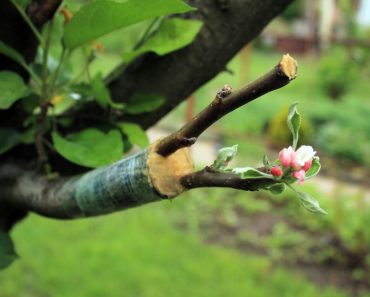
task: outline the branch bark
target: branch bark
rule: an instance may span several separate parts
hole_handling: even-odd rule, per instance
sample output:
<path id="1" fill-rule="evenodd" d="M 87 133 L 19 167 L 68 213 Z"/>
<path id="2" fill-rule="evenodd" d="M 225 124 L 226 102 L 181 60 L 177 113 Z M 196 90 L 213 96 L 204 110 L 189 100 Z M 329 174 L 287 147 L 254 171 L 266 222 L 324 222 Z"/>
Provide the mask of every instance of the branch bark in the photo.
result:
<path id="1" fill-rule="evenodd" d="M 216 96 L 214 100 L 210 104 L 183 127 L 178 131 L 162 140 L 158 146 L 158 153 L 164 156 L 168 156 L 181 147 L 190 146 L 194 143 L 198 136 L 219 119 L 239 107 L 250 102 L 264 94 L 282 87 L 287 84 L 297 76 L 297 62 L 287 54 L 283 56 L 282 60 L 269 72 L 260 78 L 254 81 L 237 91 L 233 93 L 230 86 L 225 86 Z"/>

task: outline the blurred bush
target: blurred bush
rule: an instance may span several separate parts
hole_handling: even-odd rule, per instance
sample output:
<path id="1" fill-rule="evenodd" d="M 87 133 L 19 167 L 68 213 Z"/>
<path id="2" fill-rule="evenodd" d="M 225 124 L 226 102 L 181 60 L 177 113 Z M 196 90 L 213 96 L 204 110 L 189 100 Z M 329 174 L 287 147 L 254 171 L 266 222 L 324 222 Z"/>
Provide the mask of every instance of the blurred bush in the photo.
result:
<path id="1" fill-rule="evenodd" d="M 318 76 L 319 84 L 326 95 L 335 100 L 339 99 L 349 91 L 351 86 L 356 78 L 357 72 L 357 67 L 350 56 L 348 52 L 343 48 L 333 47 L 326 51 L 325 55 L 321 58 Z"/>
<path id="2" fill-rule="evenodd" d="M 287 147 L 291 145 L 292 141 L 291 137 L 291 133 L 287 126 L 288 107 L 285 107 L 279 111 L 272 119 L 268 125 L 267 130 L 267 135 L 269 140 L 273 147 L 280 149 L 284 147 Z M 302 119 L 300 130 L 299 140 L 299 144 L 309 144 L 311 139 L 312 129 L 310 123 L 304 119 Z"/>

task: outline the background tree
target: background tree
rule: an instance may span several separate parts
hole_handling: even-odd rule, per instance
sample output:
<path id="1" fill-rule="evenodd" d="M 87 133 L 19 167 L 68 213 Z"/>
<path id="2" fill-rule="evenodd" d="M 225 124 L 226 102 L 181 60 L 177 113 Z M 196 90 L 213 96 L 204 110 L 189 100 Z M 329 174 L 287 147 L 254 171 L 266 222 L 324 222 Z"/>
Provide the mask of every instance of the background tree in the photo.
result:
<path id="1" fill-rule="evenodd" d="M 107 0 L 84 5 L 74 18 L 68 9 L 63 9 L 65 21 L 59 61 L 53 67 L 48 52 L 57 24 L 55 17 L 62 1 L 27 1 L 3 0 L 0 12 L 0 36 L 1 104 L 0 108 L 1 158 L 0 174 L 1 194 L 0 224 L 3 235 L 30 210 L 56 217 L 66 217 L 57 204 L 55 213 L 47 211 L 55 206 L 56 200 L 39 200 L 46 197 L 59 197 L 54 194 L 65 186 L 65 194 L 76 186 L 70 176 L 88 171 L 87 167 L 98 167 L 115 161 L 130 147 L 134 136 L 142 132 L 136 124 L 145 129 L 153 125 L 199 87 L 225 68 L 226 63 L 247 43 L 260 33 L 264 26 L 287 7 L 291 0 L 271 1 L 188 1 L 189 6 L 180 1 L 139 1 L 130 1 L 119 4 Z M 84 54 L 87 66 L 94 56 L 90 43 L 102 35 L 147 19 L 154 19 L 146 28 L 140 40 L 119 66 L 105 78 L 97 76 L 91 78 L 86 82 L 63 77 L 65 62 L 78 47 Z M 190 145 L 192 136 L 180 140 L 180 146 Z M 291 78 L 283 74 L 283 81 L 273 88 L 283 86 Z M 97 148 L 92 154 L 83 149 L 86 145 Z M 166 14 L 180 14 L 173 18 L 165 18 Z M 272 89 L 269 84 L 259 95 Z M 103 212 L 114 211 L 110 205 Z M 120 129 L 120 132 L 112 131 L 112 127 Z M 77 103 L 73 96 L 79 96 Z M 279 71 L 279 66 L 272 73 Z M 88 67 L 82 71 L 88 72 Z"/>

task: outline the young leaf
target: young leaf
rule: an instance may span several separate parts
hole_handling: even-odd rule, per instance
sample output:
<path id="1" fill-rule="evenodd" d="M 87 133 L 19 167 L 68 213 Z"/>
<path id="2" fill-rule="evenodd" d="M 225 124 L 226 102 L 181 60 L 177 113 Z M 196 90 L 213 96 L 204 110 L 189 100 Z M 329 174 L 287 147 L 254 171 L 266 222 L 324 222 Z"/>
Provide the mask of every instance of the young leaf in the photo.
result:
<path id="1" fill-rule="evenodd" d="M 148 52 L 153 52 L 161 56 L 184 47 L 192 42 L 199 31 L 202 25 L 201 21 L 191 20 L 186 20 L 178 18 L 172 18 L 164 21 L 163 23 L 157 32 L 147 40 L 145 44 L 136 50 L 124 54 L 123 57 L 124 61 L 128 63 L 135 58 L 143 53 Z"/>
<path id="2" fill-rule="evenodd" d="M 9 46 L 0 40 L 0 54 L 2 54 L 8 57 L 17 62 L 21 65 L 25 65 L 26 63 L 22 55 L 20 54 L 14 49 Z"/>
<path id="3" fill-rule="evenodd" d="M 317 175 L 319 172 L 321 168 L 321 166 L 320 162 L 319 157 L 315 156 L 312 161 L 312 163 L 311 167 L 306 173 L 305 179 L 309 179 Z"/>
<path id="4" fill-rule="evenodd" d="M 2 54 L 10 58 L 20 64 L 24 69 L 28 71 L 28 72 L 36 82 L 40 83 L 40 79 L 39 78 L 27 64 L 22 55 L 17 52 L 17 51 L 6 44 L 0 40 L 0 54 Z"/>
<path id="5" fill-rule="evenodd" d="M 293 143 L 292 146 L 294 150 L 296 149 L 298 141 L 299 135 L 299 130 L 301 122 L 301 118 L 299 112 L 298 114 L 297 108 L 298 102 L 296 102 L 292 104 L 289 109 L 287 121 L 287 124 L 292 134 L 293 139 Z"/>
<path id="6" fill-rule="evenodd" d="M 284 191 L 286 187 L 284 183 L 278 183 L 280 184 L 276 184 L 269 187 L 268 189 L 272 194 L 276 195 L 280 194 Z"/>
<path id="7" fill-rule="evenodd" d="M 141 148 L 145 148 L 149 145 L 149 141 L 147 135 L 143 129 L 138 125 L 133 123 L 123 122 L 119 122 L 118 125 L 122 131 L 128 138 L 130 142 L 137 145 Z"/>
<path id="8" fill-rule="evenodd" d="M 327 212 L 321 208 L 318 201 L 308 194 L 301 192 L 298 191 L 293 187 L 289 184 L 287 183 L 285 184 L 296 194 L 299 201 L 303 207 L 309 211 L 314 213 L 327 214 Z"/>
<path id="9" fill-rule="evenodd" d="M 63 157 L 72 162 L 82 166 L 94 168 L 109 164 L 121 158 L 123 150 L 123 143 L 119 131 L 115 130 L 111 130 L 106 134 L 96 129 L 87 129 L 77 133 L 71 134 L 64 138 L 54 131 L 52 137 L 55 148 Z"/>
<path id="10" fill-rule="evenodd" d="M 85 43 L 112 32 L 118 29 L 120 29 L 148 19 L 164 15 L 176 13 L 181 13 L 193 10 L 193 9 L 180 0 L 128 0 L 122 3 L 107 0 L 105 1 L 97 1 L 91 2 L 83 6 L 74 16 L 65 28 L 63 39 L 66 47 L 71 50 Z"/>
<path id="11" fill-rule="evenodd" d="M 232 171 L 232 173 L 240 175 L 241 178 L 246 179 L 251 179 L 268 178 L 272 179 L 273 178 L 272 175 L 262 172 L 252 167 L 243 167 L 239 168 L 234 168 Z"/>
<path id="12" fill-rule="evenodd" d="M 17 100 L 28 95 L 30 91 L 23 81 L 23 79 L 17 74 L 13 72 L 9 71 L 0 71 L 0 109 L 7 109 Z"/>
<path id="13" fill-rule="evenodd" d="M 271 164 L 266 154 L 263 156 L 263 163 L 266 168 L 270 167 L 271 165 Z"/>
<path id="14" fill-rule="evenodd" d="M 8 151 L 17 145 L 21 142 L 21 134 L 17 131 L 15 129 L 7 128 L 0 128 L 0 155 Z"/>
<path id="15" fill-rule="evenodd" d="M 299 200 L 303 207 L 309 211 L 314 213 L 327 214 L 327 212 L 321 208 L 318 201 L 308 194 L 302 192 L 296 191 L 295 191 Z"/>
<path id="16" fill-rule="evenodd" d="M 14 248 L 14 245 L 8 233 L 4 232 L 5 231 L 0 230 L 0 270 L 5 268 L 9 266 L 12 262 L 18 258 Z"/>
<path id="17" fill-rule="evenodd" d="M 238 146 L 239 145 L 232 145 L 234 146 L 222 148 L 218 151 L 216 160 L 214 162 L 211 166 L 213 168 L 220 171 L 225 170 L 228 165 L 228 164 L 235 156 L 237 152 Z"/>
<path id="18" fill-rule="evenodd" d="M 166 100 L 162 97 L 154 94 L 136 93 L 128 100 L 126 107 L 124 111 L 130 114 L 138 114 L 146 112 L 150 112 L 159 108 L 165 101 Z"/>
<path id="19" fill-rule="evenodd" d="M 92 94 L 97 102 L 101 107 L 105 109 L 109 106 L 110 106 L 117 109 L 124 109 L 125 104 L 115 102 L 112 100 L 110 92 L 106 86 L 105 85 L 101 77 L 101 75 L 97 75 L 91 82 L 91 90 Z"/>

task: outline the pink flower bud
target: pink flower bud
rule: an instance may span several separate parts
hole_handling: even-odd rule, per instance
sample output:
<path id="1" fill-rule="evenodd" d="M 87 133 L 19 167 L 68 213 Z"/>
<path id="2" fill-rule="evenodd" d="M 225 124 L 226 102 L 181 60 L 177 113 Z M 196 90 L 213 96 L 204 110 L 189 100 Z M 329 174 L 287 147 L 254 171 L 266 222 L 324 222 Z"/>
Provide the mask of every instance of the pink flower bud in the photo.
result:
<path id="1" fill-rule="evenodd" d="M 293 175 L 293 177 L 297 179 L 299 184 L 302 184 L 304 181 L 306 172 L 304 171 L 306 170 L 301 169 L 303 170 L 295 171 L 294 171 L 292 175 Z"/>
<path id="2" fill-rule="evenodd" d="M 302 168 L 306 173 L 311 167 L 312 165 L 312 160 L 308 161 L 307 161 Z"/>
<path id="3" fill-rule="evenodd" d="M 289 167 L 292 165 L 292 161 L 295 154 L 295 153 L 292 147 L 291 146 L 287 148 L 285 148 L 279 152 L 279 157 L 280 161 L 283 167 Z"/>
<path id="4" fill-rule="evenodd" d="M 297 170 L 303 167 L 306 163 L 307 162 L 311 161 L 312 163 L 312 159 L 316 153 L 311 146 L 302 145 L 295 153 L 293 157 L 292 164 L 293 168 Z"/>
<path id="5" fill-rule="evenodd" d="M 282 170 L 278 167 L 274 167 L 271 169 L 271 173 L 274 177 L 275 176 L 279 177 L 282 176 Z"/>

